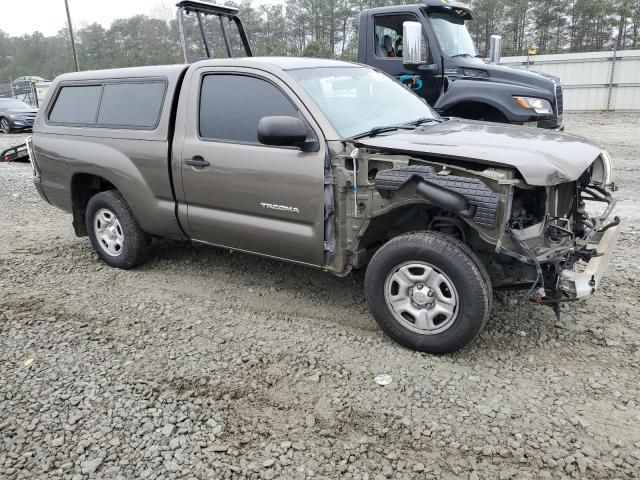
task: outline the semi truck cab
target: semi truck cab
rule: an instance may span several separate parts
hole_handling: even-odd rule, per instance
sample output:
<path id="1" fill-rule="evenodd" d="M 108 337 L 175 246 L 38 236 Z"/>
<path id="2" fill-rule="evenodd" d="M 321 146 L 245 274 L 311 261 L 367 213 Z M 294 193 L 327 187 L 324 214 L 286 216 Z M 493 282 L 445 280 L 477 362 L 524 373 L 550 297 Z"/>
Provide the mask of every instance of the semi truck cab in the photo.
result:
<path id="1" fill-rule="evenodd" d="M 481 58 L 465 23 L 474 19 L 471 8 L 460 2 L 444 0 L 424 0 L 422 4 L 365 9 L 360 13 L 359 26 L 358 62 L 375 67 L 397 78 L 409 88 L 422 97 L 442 115 L 552 129 L 563 130 L 563 95 L 559 78 L 527 70 L 507 67 L 487 62 Z"/>

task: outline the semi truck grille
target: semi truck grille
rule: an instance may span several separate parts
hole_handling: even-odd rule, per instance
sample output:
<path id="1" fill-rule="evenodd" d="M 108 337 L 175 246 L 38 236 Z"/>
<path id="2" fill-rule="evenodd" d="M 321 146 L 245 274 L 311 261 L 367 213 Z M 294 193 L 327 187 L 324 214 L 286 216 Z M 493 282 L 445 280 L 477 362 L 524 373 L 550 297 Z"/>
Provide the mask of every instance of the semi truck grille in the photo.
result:
<path id="1" fill-rule="evenodd" d="M 556 101 L 556 105 L 557 115 L 563 115 L 564 111 L 563 96 L 563 90 L 561 85 L 556 83 L 555 87 Z"/>

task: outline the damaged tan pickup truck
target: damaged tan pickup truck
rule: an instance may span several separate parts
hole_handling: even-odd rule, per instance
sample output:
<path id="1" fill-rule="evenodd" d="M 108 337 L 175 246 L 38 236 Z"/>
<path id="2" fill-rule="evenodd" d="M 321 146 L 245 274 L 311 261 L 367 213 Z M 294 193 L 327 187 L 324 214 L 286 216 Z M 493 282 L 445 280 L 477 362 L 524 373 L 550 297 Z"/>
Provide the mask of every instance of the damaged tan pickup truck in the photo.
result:
<path id="1" fill-rule="evenodd" d="M 76 234 L 89 237 L 96 252 L 108 265 L 127 269 L 143 263 L 152 237 L 189 240 L 308 265 L 339 275 L 366 267 L 365 294 L 374 318 L 388 335 L 405 346 L 425 352 L 446 353 L 461 349 L 478 335 L 491 313 L 493 288 L 512 287 L 523 291 L 522 300 L 553 306 L 591 294 L 598 286 L 619 234 L 618 218 L 608 219 L 614 206 L 611 161 L 606 151 L 579 137 L 537 129 L 439 117 L 423 100 L 394 79 L 372 68 L 338 61 L 292 58 L 246 58 L 202 61 L 193 64 L 73 73 L 57 77 L 36 120 L 29 146 L 36 187 L 46 201 L 71 213 Z"/>

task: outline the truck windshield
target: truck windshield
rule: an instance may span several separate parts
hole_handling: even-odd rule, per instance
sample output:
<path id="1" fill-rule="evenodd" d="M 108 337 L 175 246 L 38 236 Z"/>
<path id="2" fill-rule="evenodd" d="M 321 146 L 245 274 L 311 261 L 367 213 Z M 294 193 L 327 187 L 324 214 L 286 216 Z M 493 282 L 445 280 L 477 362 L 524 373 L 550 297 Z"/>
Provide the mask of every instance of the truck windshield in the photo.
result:
<path id="1" fill-rule="evenodd" d="M 292 70 L 288 72 L 312 98 L 328 119 L 341 137 L 346 139 L 379 127 L 405 124 L 423 119 L 439 119 L 438 115 L 419 97 L 391 77 L 372 69 L 359 67 L 326 68 L 304 69 Z"/>
<path id="2" fill-rule="evenodd" d="M 470 34 L 466 27 L 464 19 L 461 15 L 453 12 L 434 12 L 429 15 L 439 44 L 444 54 L 449 57 L 466 56 L 477 57 L 478 53 Z"/>

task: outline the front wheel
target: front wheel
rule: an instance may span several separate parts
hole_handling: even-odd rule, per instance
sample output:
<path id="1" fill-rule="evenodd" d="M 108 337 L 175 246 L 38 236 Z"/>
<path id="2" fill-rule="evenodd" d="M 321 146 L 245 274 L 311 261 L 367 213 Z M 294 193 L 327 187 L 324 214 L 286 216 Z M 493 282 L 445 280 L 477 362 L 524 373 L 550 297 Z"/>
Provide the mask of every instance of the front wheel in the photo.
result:
<path id="1" fill-rule="evenodd" d="M 376 321 L 387 335 L 408 348 L 434 354 L 452 353 L 462 348 L 472 341 L 481 331 L 489 317 L 492 293 L 489 276 L 478 258 L 466 245 L 455 239 L 442 234 L 429 232 L 419 232 L 402 235 L 391 240 L 376 252 L 367 269 L 365 277 L 365 293 L 369 307 Z"/>
<path id="2" fill-rule="evenodd" d="M 109 190 L 97 194 L 89 200 L 86 210 L 86 226 L 93 248 L 102 260 L 110 266 L 123 269 L 129 269 L 141 264 L 146 259 L 149 237 L 141 228 L 121 194 L 115 190 Z"/>
<path id="3" fill-rule="evenodd" d="M 11 132 L 11 126 L 9 120 L 5 118 L 1 118 L 0 121 L 0 131 L 3 133 L 7 134 Z"/>

